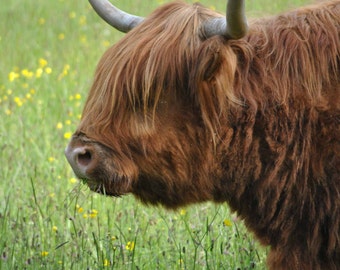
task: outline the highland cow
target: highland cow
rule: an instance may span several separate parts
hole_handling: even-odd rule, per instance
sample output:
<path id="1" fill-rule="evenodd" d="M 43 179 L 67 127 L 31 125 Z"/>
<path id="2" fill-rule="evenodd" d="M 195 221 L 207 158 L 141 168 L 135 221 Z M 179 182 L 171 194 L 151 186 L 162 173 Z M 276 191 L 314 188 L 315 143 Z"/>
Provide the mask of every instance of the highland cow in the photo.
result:
<path id="1" fill-rule="evenodd" d="M 248 25 L 244 15 L 244 0 L 229 0 L 226 18 L 198 4 L 172 3 L 160 7 L 145 19 L 122 12 L 105 1 L 91 0 L 92 5 L 103 18 L 118 29 L 128 33 L 104 54 L 99 63 L 80 123 L 66 150 L 66 155 L 76 175 L 85 181 L 91 190 L 110 196 L 120 196 L 131 192 L 145 204 L 162 205 L 171 209 L 203 201 L 226 202 L 243 219 L 246 225 L 264 245 L 269 245 L 268 265 L 270 269 L 322 270 L 327 269 L 340 269 L 340 0 L 327 1 L 276 16 L 251 21 Z"/>

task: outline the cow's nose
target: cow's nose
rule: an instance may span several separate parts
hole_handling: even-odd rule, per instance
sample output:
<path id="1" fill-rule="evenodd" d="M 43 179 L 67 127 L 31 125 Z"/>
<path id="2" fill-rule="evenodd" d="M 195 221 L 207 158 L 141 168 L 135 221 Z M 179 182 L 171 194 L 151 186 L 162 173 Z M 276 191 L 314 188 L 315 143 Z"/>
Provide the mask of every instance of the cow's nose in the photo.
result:
<path id="1" fill-rule="evenodd" d="M 75 174 L 80 178 L 87 178 L 87 170 L 90 166 L 91 165 L 93 156 L 90 148 L 83 146 L 71 147 L 73 146 L 68 145 L 68 146 L 65 150 L 65 154 L 67 159 L 71 166 Z"/>

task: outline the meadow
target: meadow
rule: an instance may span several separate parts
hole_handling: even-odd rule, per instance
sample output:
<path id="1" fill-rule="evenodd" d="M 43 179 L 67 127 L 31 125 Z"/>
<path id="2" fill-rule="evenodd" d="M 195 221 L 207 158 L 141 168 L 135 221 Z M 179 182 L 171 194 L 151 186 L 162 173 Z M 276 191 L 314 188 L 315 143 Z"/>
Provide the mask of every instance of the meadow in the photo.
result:
<path id="1" fill-rule="evenodd" d="M 124 35 L 111 28 L 96 15 L 87 1 L 45 0 L 26 1 L 20 0 L 10 0 L 0 6 L 0 203 L 0 269 L 265 269 L 266 250 L 257 243 L 235 214 L 231 213 L 226 205 L 216 205 L 209 203 L 192 206 L 176 211 L 167 211 L 159 207 L 146 207 L 130 196 L 119 198 L 107 198 L 91 192 L 75 178 L 63 154 L 66 145 L 78 123 L 97 62 L 107 48 Z M 275 13 L 311 2 L 307 0 L 247 0 L 247 13 L 251 18 Z M 152 0 L 145 1 L 115 0 L 115 4 L 126 11 L 145 16 L 158 6 L 168 1 Z M 224 12 L 226 3 L 216 0 L 200 1 L 208 7 Z"/>

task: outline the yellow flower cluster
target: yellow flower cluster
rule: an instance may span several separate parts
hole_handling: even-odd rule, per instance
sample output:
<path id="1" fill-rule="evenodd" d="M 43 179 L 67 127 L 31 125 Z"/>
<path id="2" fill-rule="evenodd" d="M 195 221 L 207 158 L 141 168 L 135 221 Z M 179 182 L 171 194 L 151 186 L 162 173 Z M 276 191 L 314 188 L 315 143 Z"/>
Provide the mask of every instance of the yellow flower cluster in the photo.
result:
<path id="1" fill-rule="evenodd" d="M 56 128 L 57 130 L 61 130 L 65 127 L 64 126 L 68 127 L 71 126 L 72 122 L 70 119 L 68 119 L 63 122 L 65 123 L 61 122 L 59 122 L 56 124 Z M 63 134 L 64 139 L 69 140 L 72 136 L 73 132 L 66 130 Z M 80 94 L 76 94 L 75 97 L 76 100 L 77 98 L 77 100 L 81 98 Z M 73 100 L 75 98 L 71 95 L 70 100 L 71 98 L 72 97 Z M 78 120 L 80 117 L 79 115 Z"/>
<path id="2" fill-rule="evenodd" d="M 92 218 L 96 218 L 98 214 L 98 211 L 94 209 L 91 209 L 89 213 L 89 217 Z"/>
<path id="3" fill-rule="evenodd" d="M 0 97 L 0 104 L 6 102 L 13 102 L 17 107 L 21 107 L 27 102 L 32 100 L 35 93 L 35 89 L 31 88 L 22 96 L 17 95 L 13 95 L 13 91 L 12 89 L 8 89 L 3 95 L 4 96 Z M 11 115 L 12 113 L 11 106 L 10 106 L 5 109 L 5 114 L 7 115 Z M 23 85 L 24 89 L 25 88 L 29 87 L 27 85 Z"/>
<path id="4" fill-rule="evenodd" d="M 53 71 L 48 62 L 45 58 L 39 58 L 36 65 L 36 68 L 31 69 L 27 68 L 20 69 L 19 67 L 14 67 L 8 74 L 8 86 L 0 85 L 0 104 L 4 103 L 6 102 L 8 106 L 3 106 L 5 115 L 11 115 L 14 108 L 17 107 L 21 107 L 27 102 L 32 100 L 34 95 L 37 91 L 31 86 L 36 85 L 36 81 L 44 76 L 47 76 L 53 73 Z M 62 79 L 69 74 L 71 68 L 69 64 L 65 64 L 63 68 L 58 77 L 58 81 Z M 70 100 L 74 100 L 78 102 L 74 105 L 77 107 L 81 106 L 81 95 L 78 93 L 73 96 L 70 96 Z"/>
<path id="5" fill-rule="evenodd" d="M 8 74 L 8 78 L 10 82 L 14 82 L 15 81 L 21 77 L 28 79 L 39 78 L 43 75 L 44 71 L 47 74 L 51 74 L 52 72 L 52 68 L 48 66 L 48 62 L 44 58 L 40 58 L 38 61 L 39 65 L 38 66 L 35 70 L 23 69 L 20 71 L 17 67 L 13 70 Z"/>
<path id="6" fill-rule="evenodd" d="M 78 93 L 73 96 L 72 94 L 69 98 L 70 101 L 76 100 L 80 100 L 81 99 L 81 95 Z"/>
<path id="7" fill-rule="evenodd" d="M 33 69 L 14 67 L 8 74 L 8 88 L 3 85 L 0 86 L 0 104 L 6 102 L 8 106 L 3 106 L 5 115 L 11 115 L 13 110 L 15 107 L 19 108 L 23 106 L 26 102 L 31 101 L 36 92 L 35 88 L 32 87 L 37 79 L 41 78 L 44 74 L 48 75 L 52 73 L 52 68 L 48 65 L 48 61 L 42 57 L 38 59 L 37 67 Z"/>
<path id="8" fill-rule="evenodd" d="M 98 210 L 94 209 L 92 209 L 83 214 L 83 218 L 88 219 L 86 218 L 90 218 L 92 219 L 96 218 L 98 214 Z M 84 212 L 84 210 L 78 203 L 76 206 L 76 212 L 80 214 Z"/>
<path id="9" fill-rule="evenodd" d="M 83 15 L 82 14 L 79 18 L 78 22 L 80 26 L 81 25 L 82 27 L 82 25 L 86 25 L 86 17 Z M 69 14 L 69 18 L 73 20 L 77 18 L 77 16 L 76 12 L 72 11 Z"/>

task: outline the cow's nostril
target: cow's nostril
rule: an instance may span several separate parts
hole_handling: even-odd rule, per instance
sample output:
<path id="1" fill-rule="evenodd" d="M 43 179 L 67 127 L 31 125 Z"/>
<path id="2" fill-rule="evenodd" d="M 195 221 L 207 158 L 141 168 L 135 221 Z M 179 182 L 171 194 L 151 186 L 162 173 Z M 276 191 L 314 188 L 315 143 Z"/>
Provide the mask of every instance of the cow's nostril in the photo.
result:
<path id="1" fill-rule="evenodd" d="M 88 178 L 87 172 L 88 168 L 93 166 L 95 154 L 93 151 L 93 149 L 87 146 L 79 146 L 73 147 L 69 144 L 65 150 L 65 153 L 66 157 L 77 177 L 83 179 Z"/>
<path id="2" fill-rule="evenodd" d="M 85 153 L 79 153 L 78 156 L 78 164 L 84 166 L 88 166 L 91 162 L 92 156 L 90 152 L 89 151 L 85 151 Z"/>

